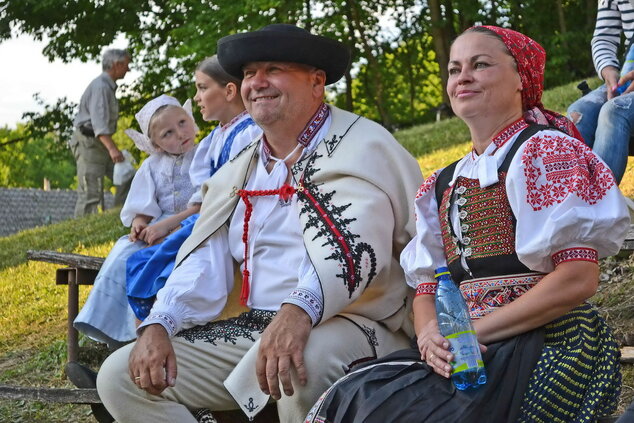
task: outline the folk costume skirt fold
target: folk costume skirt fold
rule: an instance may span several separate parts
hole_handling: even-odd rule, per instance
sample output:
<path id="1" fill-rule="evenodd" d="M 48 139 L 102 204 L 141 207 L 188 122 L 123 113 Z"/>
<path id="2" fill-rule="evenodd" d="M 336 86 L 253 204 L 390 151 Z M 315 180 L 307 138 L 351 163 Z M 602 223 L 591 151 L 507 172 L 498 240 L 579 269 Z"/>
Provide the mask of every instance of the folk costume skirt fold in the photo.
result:
<path id="1" fill-rule="evenodd" d="M 414 341 L 410 349 L 398 351 L 378 360 L 373 361 L 345 376 L 323 394 L 307 416 L 306 422 L 326 423 L 451 422 L 507 422 L 593 422 L 597 416 L 610 414 L 615 408 L 620 390 L 620 370 L 617 346 L 608 328 L 597 312 L 588 305 L 583 305 L 564 316 L 539 329 L 490 345 L 483 357 L 488 379 L 486 384 L 476 389 L 458 391 L 449 380 L 438 375 L 422 360 Z"/>

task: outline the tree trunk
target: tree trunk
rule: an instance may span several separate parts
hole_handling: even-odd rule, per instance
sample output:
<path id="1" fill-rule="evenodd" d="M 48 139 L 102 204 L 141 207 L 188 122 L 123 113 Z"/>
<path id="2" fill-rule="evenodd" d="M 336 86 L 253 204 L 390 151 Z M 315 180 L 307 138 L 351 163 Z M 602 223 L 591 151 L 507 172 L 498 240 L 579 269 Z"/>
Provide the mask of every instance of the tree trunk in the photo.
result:
<path id="1" fill-rule="evenodd" d="M 351 23 L 352 29 L 357 31 L 361 36 L 360 40 L 363 50 L 363 55 L 368 62 L 367 64 L 368 74 L 371 75 L 372 84 L 375 91 L 374 99 L 377 110 L 381 120 L 382 125 L 389 129 L 391 126 L 391 120 L 385 108 L 384 99 L 384 88 L 380 73 L 380 66 L 378 61 L 374 54 L 366 36 L 367 32 L 364 30 L 362 20 L 358 9 L 359 5 L 354 2 L 347 2 L 349 14 L 349 22 Z"/>
<path id="2" fill-rule="evenodd" d="M 556 4 L 558 17 L 559 29 L 562 39 L 562 45 L 567 52 L 570 52 L 568 44 L 566 37 L 567 35 L 567 31 L 563 5 L 561 0 L 556 0 Z"/>
<path id="3" fill-rule="evenodd" d="M 587 0 L 586 4 L 587 17 L 586 24 L 587 32 L 592 33 L 595 27 L 596 18 L 597 12 L 597 4 L 596 0 Z"/>
<path id="4" fill-rule="evenodd" d="M 345 98 L 346 110 L 353 112 L 354 110 L 354 105 L 352 89 L 352 76 L 350 70 L 350 68 L 348 68 L 345 73 L 346 93 Z"/>
<path id="5" fill-rule="evenodd" d="M 442 87 L 446 87 L 448 78 L 449 45 L 449 41 L 446 36 L 445 29 L 445 23 L 443 18 L 439 0 L 428 0 L 431 23 L 431 33 L 433 41 L 433 48 L 436 55 L 436 60 L 439 65 Z M 442 93 L 443 103 L 449 105 L 449 96 L 443 88 Z"/>

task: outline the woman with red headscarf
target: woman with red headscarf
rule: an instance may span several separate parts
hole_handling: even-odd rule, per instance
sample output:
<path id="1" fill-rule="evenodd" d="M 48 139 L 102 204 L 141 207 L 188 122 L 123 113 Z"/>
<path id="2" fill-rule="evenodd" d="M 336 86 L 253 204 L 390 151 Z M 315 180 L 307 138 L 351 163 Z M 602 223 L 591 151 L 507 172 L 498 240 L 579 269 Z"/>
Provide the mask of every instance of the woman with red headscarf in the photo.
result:
<path id="1" fill-rule="evenodd" d="M 617 253 L 629 226 L 629 214 L 609 168 L 583 144 L 574 125 L 563 116 L 545 109 L 541 103 L 545 54 L 540 44 L 518 32 L 493 26 L 472 27 L 457 38 L 451 48 L 447 89 L 454 112 L 469 126 L 474 149 L 463 158 L 426 179 L 415 200 L 417 216 L 417 234 L 400 256 L 408 284 L 417 290 L 413 304 L 415 331 L 412 347 L 367 364 L 338 381 L 313 408 L 305 421 L 337 423 L 440 422 L 594 422 L 596 417 L 612 413 L 617 405 L 621 382 L 618 347 L 603 319 L 585 301 L 596 292 L 599 276 L 597 259 Z M 439 332 L 434 303 L 435 269 L 446 265 L 467 302 L 478 340 L 482 347 L 488 382 L 474 390 L 458 391 L 450 381 L 452 355 L 447 341 Z"/>

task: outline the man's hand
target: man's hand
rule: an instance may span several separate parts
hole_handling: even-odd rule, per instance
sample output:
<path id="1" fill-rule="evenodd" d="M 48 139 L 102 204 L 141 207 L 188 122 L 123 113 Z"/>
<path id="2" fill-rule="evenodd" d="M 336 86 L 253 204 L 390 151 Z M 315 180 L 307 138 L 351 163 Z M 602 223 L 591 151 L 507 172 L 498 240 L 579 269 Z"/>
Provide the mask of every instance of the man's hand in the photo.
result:
<path id="1" fill-rule="evenodd" d="M 140 388 L 154 395 L 159 395 L 163 390 L 169 386 L 174 386 L 177 374 L 177 368 L 175 354 L 171 342 L 165 329 L 160 324 L 154 324 L 146 327 L 137 341 L 129 356 L 129 375 L 132 381 Z"/>
<path id="2" fill-rule="evenodd" d="M 618 85 L 619 79 L 619 70 L 612 66 L 605 66 L 601 71 L 601 75 L 605 82 L 607 90 L 607 99 L 609 100 L 616 97 L 615 90 Z"/>
<path id="3" fill-rule="evenodd" d="M 113 162 L 114 163 L 123 162 L 124 158 L 123 153 L 116 147 L 108 151 L 110 156 Z"/>
<path id="4" fill-rule="evenodd" d="M 113 163 L 122 162 L 124 159 L 123 153 L 118 149 L 114 141 L 110 135 L 106 134 L 99 134 L 98 137 L 99 141 L 105 146 L 108 152 Z"/>
<path id="5" fill-rule="evenodd" d="M 301 386 L 307 383 L 307 377 L 303 354 L 312 326 L 311 318 L 301 308 L 291 304 L 283 304 L 279 312 L 263 333 L 260 342 L 256 365 L 256 372 L 260 388 L 265 394 L 270 394 L 273 399 L 279 400 L 281 396 L 279 385 L 281 381 L 285 395 L 289 396 L 293 395 L 294 391 L 291 379 L 291 365 L 295 366 Z"/>

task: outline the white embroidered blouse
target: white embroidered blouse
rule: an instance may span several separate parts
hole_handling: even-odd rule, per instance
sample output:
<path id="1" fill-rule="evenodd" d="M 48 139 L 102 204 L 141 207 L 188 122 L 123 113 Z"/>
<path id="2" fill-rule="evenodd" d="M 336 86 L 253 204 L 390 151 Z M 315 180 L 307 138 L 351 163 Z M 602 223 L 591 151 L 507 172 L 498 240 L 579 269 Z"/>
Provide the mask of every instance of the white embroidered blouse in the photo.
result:
<path id="1" fill-rule="evenodd" d="M 165 153 L 155 153 L 146 158 L 136 173 L 131 184 L 130 190 L 120 214 L 122 222 L 125 226 L 130 226 L 135 216 L 140 214 L 152 217 L 154 222 L 158 218 L 175 214 L 185 210 L 194 192 L 194 188 L 191 183 L 189 173 L 191 164 L 196 151 L 196 146 L 192 150 L 180 155 L 173 155 Z"/>
<path id="2" fill-rule="evenodd" d="M 323 298 L 317 274 L 308 256 L 303 242 L 302 229 L 299 220 L 297 196 L 293 195 L 290 201 L 284 204 L 278 196 L 250 197 L 253 209 L 249 224 L 248 265 L 251 276 L 250 289 L 247 306 L 256 309 L 275 311 L 284 303 L 295 304 L 307 312 L 314 324 L 319 321 L 323 307 Z M 243 238 L 245 206 L 243 201 L 239 201 L 228 227 L 223 226 L 173 271 L 163 288 L 158 292 L 156 301 L 148 317 L 139 328 L 152 324 L 161 324 L 171 337 L 181 330 L 206 323 L 219 316 L 233 287 L 234 277 L 232 261 L 237 261 L 243 271 L 245 248 Z M 272 156 L 264 141 L 260 146 L 260 160 L 248 179 L 245 190 L 272 190 L 280 188 L 287 179 L 288 169 L 283 160 Z M 302 146 L 300 137 L 299 149 L 303 147 L 302 158 L 312 154 L 330 128 L 331 118 L 329 113 L 323 124 Z M 265 167 L 269 159 L 276 162 L 270 173 Z M 298 181 L 290 181 L 294 186 Z"/>
<path id="3" fill-rule="evenodd" d="M 200 141 L 190 169 L 190 176 L 192 183 L 196 190 L 195 194 L 190 198 L 190 203 L 201 203 L 202 199 L 201 186 L 215 171 L 220 162 L 220 158 L 226 143 L 230 143 L 228 151 L 228 158 L 232 158 L 239 152 L 262 134 L 262 130 L 252 120 L 248 113 L 245 111 L 234 117 L 230 122 L 222 126 L 218 126 L 206 137 Z"/>
<path id="4" fill-rule="evenodd" d="M 572 260 L 595 260 L 618 253 L 629 227 L 629 214 L 623 198 L 609 169 L 585 144 L 556 130 L 543 130 L 536 133 L 519 148 L 511 162 L 505 181 L 509 203 L 516 219 L 515 247 L 519 260 L 532 271 L 550 273 L 560 262 Z M 423 183 L 416 197 L 417 234 L 401 253 L 401 264 L 405 271 L 407 283 L 415 289 L 421 284 L 433 283 L 435 269 L 446 264 L 442 241 L 435 187 L 438 170 Z M 498 182 L 498 169 L 513 144 L 527 124 L 521 119 L 499 133 L 481 156 L 473 151 L 460 160 L 455 169 L 451 186 L 458 176 L 479 180 L 481 189 Z M 460 220 L 456 206 L 450 210 L 450 219 L 456 235 L 460 237 Z"/>

